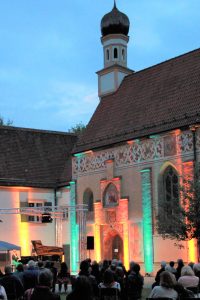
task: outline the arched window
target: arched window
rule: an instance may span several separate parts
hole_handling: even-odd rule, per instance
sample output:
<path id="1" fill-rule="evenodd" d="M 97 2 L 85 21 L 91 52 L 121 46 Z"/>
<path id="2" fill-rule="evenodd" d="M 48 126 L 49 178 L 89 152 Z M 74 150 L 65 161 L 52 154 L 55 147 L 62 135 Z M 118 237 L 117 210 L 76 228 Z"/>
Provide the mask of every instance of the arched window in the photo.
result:
<path id="1" fill-rule="evenodd" d="M 175 169 L 171 166 L 170 166 L 168 167 L 167 167 L 163 174 L 163 199 L 164 203 L 163 203 L 166 208 L 166 216 L 168 217 L 172 217 L 175 212 L 175 211 L 179 205 L 179 180 L 178 175 Z"/>
<path id="2" fill-rule="evenodd" d="M 114 48 L 114 59 L 117 59 L 118 57 L 118 49 L 116 48 Z"/>
<path id="3" fill-rule="evenodd" d="M 105 207 L 114 206 L 118 204 L 119 196 L 119 194 L 116 187 L 113 183 L 110 183 L 106 188 L 103 195 L 103 204 Z"/>
<path id="4" fill-rule="evenodd" d="M 88 206 L 87 219 L 88 222 L 93 222 L 94 220 L 94 204 L 93 193 L 89 188 L 87 189 L 86 189 L 83 195 L 83 204 L 86 204 Z"/>
<path id="5" fill-rule="evenodd" d="M 122 49 L 122 59 L 124 62 L 125 58 L 125 49 Z"/>
<path id="6" fill-rule="evenodd" d="M 85 190 L 83 197 L 83 203 L 87 205 L 88 205 L 88 212 L 92 212 L 94 211 L 93 198 L 93 193 L 89 188 Z"/>
<path id="7" fill-rule="evenodd" d="M 110 53 L 108 48 L 106 51 L 106 58 L 108 62 L 110 58 Z"/>

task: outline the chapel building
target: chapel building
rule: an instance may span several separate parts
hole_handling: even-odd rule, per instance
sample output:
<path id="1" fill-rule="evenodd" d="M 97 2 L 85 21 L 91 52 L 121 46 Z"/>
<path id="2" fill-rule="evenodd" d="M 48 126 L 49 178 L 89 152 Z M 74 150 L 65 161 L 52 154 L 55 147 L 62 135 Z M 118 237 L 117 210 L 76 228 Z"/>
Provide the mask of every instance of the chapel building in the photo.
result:
<path id="1" fill-rule="evenodd" d="M 156 230 L 156 220 L 162 200 L 172 209 L 167 217 L 173 218 L 172 211 L 174 206 L 178 205 L 180 200 L 178 189 L 181 177 L 194 175 L 194 165 L 199 166 L 200 146 L 200 49 L 195 50 L 137 72 L 132 71 L 127 67 L 129 32 L 129 18 L 114 5 L 112 11 L 103 17 L 101 23 L 101 41 L 103 46 L 104 66 L 102 70 L 98 71 L 98 89 L 100 102 L 86 129 L 79 138 L 73 151 L 72 166 L 72 176 L 76 184 L 76 202 L 88 204 L 87 225 L 87 235 L 88 241 L 94 239 L 94 249 L 87 250 L 87 255 L 98 261 L 116 258 L 121 260 L 128 269 L 130 260 L 141 263 L 146 274 L 155 270 L 155 265 L 164 260 L 168 261 L 182 258 L 185 262 L 197 261 L 197 246 L 194 240 L 179 243 L 173 240 L 163 239 Z"/>

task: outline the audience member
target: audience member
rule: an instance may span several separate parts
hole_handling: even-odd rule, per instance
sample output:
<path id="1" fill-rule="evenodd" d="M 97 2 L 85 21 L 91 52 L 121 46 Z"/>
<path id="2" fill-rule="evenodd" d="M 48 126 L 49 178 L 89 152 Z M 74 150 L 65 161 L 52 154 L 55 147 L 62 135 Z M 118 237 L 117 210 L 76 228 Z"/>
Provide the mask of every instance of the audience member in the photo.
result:
<path id="1" fill-rule="evenodd" d="M 166 263 L 165 261 L 161 261 L 160 266 L 161 264 L 161 268 L 157 271 L 155 278 L 155 281 L 152 286 L 152 290 L 154 287 L 154 286 L 158 286 L 160 283 L 160 276 L 163 271 L 165 271 Z"/>
<path id="2" fill-rule="evenodd" d="M 165 269 L 167 271 L 172 273 L 172 274 L 176 275 L 177 271 L 174 267 L 175 263 L 174 261 L 170 261 L 169 263 L 170 264 L 166 266 Z"/>
<path id="3" fill-rule="evenodd" d="M 178 282 L 179 283 L 183 285 L 183 287 L 187 288 L 190 287 L 197 287 L 199 283 L 199 277 L 195 276 L 194 272 L 191 268 L 190 266 L 184 266 L 181 271 L 181 277 L 179 277 Z"/>
<path id="4" fill-rule="evenodd" d="M 103 283 L 102 281 L 99 285 L 99 288 L 114 288 L 119 290 L 120 291 L 121 289 L 120 284 L 114 280 L 114 275 L 112 270 L 108 269 L 104 272 Z"/>
<path id="5" fill-rule="evenodd" d="M 48 269 L 45 268 L 39 272 L 38 279 L 38 284 L 36 287 L 29 289 L 25 292 L 24 299 L 25 300 L 60 300 L 60 296 L 55 294 L 51 292 L 51 289 L 53 281 L 53 276 L 52 272 Z"/>
<path id="6" fill-rule="evenodd" d="M 27 269 L 25 270 L 23 275 L 24 289 L 25 290 L 32 288 L 33 288 L 37 285 L 38 281 L 38 269 L 36 269 L 36 265 L 34 261 L 32 260 L 30 260 L 27 265 Z"/>
<path id="7" fill-rule="evenodd" d="M 23 297 L 24 290 L 23 286 L 21 282 L 17 277 L 12 274 L 12 268 L 9 264 L 8 266 L 5 266 L 5 275 L 1 278 L 0 279 L 0 285 L 2 285 L 6 291 L 7 297 L 10 300 L 14 300 L 20 298 L 22 295 Z"/>
<path id="8" fill-rule="evenodd" d="M 198 264 L 194 264 L 193 269 L 195 276 L 197 276 L 199 279 L 199 290 L 200 288 L 200 263 L 196 263 Z"/>
<path id="9" fill-rule="evenodd" d="M 178 298 L 178 294 L 176 290 L 174 288 L 176 284 L 176 282 L 175 278 L 173 274 L 167 271 L 163 271 L 160 276 L 160 286 L 155 286 L 151 292 L 149 296 L 149 298 L 164 298 L 162 297 L 169 298 L 175 300 Z"/>
<path id="10" fill-rule="evenodd" d="M 195 294 L 191 291 L 183 287 L 180 283 L 176 283 L 176 286 L 175 284 L 174 289 L 177 291 L 178 295 L 178 299 L 181 300 L 185 300 L 187 298 L 195 298 Z"/>
<path id="11" fill-rule="evenodd" d="M 61 292 L 62 285 L 64 285 L 64 289 L 66 292 L 67 288 L 67 285 L 70 281 L 70 274 L 68 270 L 68 266 L 67 266 L 66 262 L 62 262 L 61 264 L 61 268 L 57 276 L 57 280 L 59 285 L 59 291 Z"/>
<path id="12" fill-rule="evenodd" d="M 83 275 L 79 275 L 81 276 L 78 276 L 74 284 L 72 292 L 65 298 L 68 300 L 92 300 L 94 299 L 93 294 L 92 286 L 90 281 L 88 277 Z"/>
<path id="13" fill-rule="evenodd" d="M 16 271 L 12 274 L 15 276 L 20 280 L 23 286 L 24 286 L 24 267 L 22 263 L 18 263 L 17 268 L 16 266 Z"/>
<path id="14" fill-rule="evenodd" d="M 94 260 L 91 266 L 91 275 L 92 275 L 96 278 L 97 284 L 99 284 L 101 280 L 100 272 L 99 268 L 99 264 L 95 261 Z"/>
<path id="15" fill-rule="evenodd" d="M 178 280 L 181 275 L 181 270 L 184 265 L 184 264 L 182 259 L 178 259 L 177 262 L 178 265 L 176 269 L 177 273 L 176 271 L 176 280 Z"/>
<path id="16" fill-rule="evenodd" d="M 1 284 L 0 287 L 0 299 L 7 300 L 7 295 L 5 290 L 3 286 Z"/>
<path id="17" fill-rule="evenodd" d="M 109 264 L 108 260 L 103 260 L 102 266 L 100 270 L 100 281 L 103 281 L 103 277 L 105 270 L 107 270 L 109 268 Z"/>
<path id="18" fill-rule="evenodd" d="M 144 279 L 142 275 L 141 277 L 140 270 L 140 265 L 136 263 L 133 263 L 131 267 L 130 272 L 127 278 L 126 283 L 126 291 L 128 296 L 128 300 L 136 299 L 140 299 L 141 297 L 144 281 Z"/>
<path id="19" fill-rule="evenodd" d="M 90 281 L 92 286 L 93 292 L 93 293 L 96 297 L 98 294 L 98 285 L 96 279 L 93 275 L 90 274 L 91 269 L 88 260 L 85 260 L 80 263 L 80 269 L 79 276 L 84 276 L 88 277 L 88 278 Z"/>

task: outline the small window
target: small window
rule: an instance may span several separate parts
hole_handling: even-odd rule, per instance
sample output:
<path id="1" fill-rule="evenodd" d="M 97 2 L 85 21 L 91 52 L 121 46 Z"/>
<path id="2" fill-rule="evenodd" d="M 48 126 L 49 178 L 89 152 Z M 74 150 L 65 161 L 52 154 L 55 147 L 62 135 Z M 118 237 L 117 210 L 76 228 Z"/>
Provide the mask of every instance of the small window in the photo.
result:
<path id="1" fill-rule="evenodd" d="M 118 57 L 118 49 L 116 48 L 114 48 L 114 59 L 117 59 Z"/>
<path id="2" fill-rule="evenodd" d="M 108 48 L 106 51 L 106 58 L 108 62 L 110 58 L 110 53 Z"/>
<path id="3" fill-rule="evenodd" d="M 122 59 L 124 62 L 125 58 L 125 49 L 122 49 Z"/>

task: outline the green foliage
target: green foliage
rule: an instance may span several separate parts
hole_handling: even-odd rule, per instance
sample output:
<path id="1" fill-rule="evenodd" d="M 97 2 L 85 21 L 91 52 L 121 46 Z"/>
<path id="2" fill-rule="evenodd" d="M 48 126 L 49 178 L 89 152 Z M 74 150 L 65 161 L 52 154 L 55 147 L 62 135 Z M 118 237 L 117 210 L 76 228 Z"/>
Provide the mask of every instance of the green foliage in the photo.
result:
<path id="1" fill-rule="evenodd" d="M 86 126 L 81 122 L 75 125 L 75 126 L 70 128 L 69 131 L 69 132 L 79 134 L 83 132 L 86 128 Z"/>
<path id="2" fill-rule="evenodd" d="M 173 211 L 169 211 L 169 204 L 163 201 L 161 201 L 159 206 L 157 220 L 156 224 L 159 235 L 160 233 L 164 238 L 175 239 L 180 241 L 189 240 L 194 238 L 200 241 L 200 184 L 198 172 L 195 172 L 194 179 L 188 178 L 183 178 L 180 187 L 180 204 L 173 207 Z"/>
<path id="3" fill-rule="evenodd" d="M 3 117 L 0 116 L 0 126 L 11 126 L 13 123 L 13 121 L 8 119 L 6 122 Z"/>

